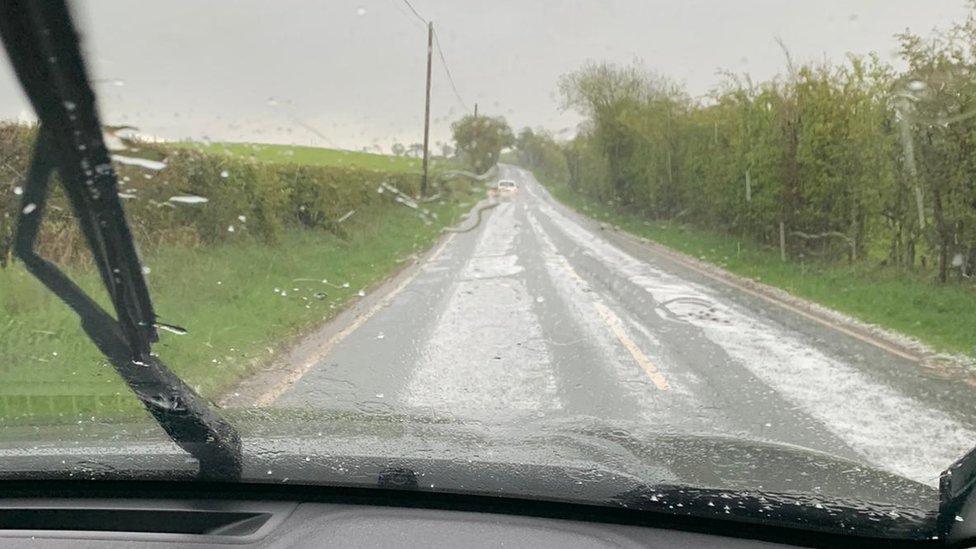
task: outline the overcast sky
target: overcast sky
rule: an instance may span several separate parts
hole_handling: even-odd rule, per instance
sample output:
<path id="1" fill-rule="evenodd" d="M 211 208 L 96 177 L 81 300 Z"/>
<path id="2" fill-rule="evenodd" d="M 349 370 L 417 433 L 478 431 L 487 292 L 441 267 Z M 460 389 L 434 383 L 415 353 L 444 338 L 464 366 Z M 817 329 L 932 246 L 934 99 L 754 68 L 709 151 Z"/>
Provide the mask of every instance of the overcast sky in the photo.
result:
<path id="1" fill-rule="evenodd" d="M 358 149 L 376 144 L 387 150 L 392 142 L 420 142 L 422 133 L 426 30 L 401 0 L 81 0 L 74 4 L 82 28 L 106 123 L 134 124 L 147 134 L 163 137 L 310 144 Z M 891 60 L 896 43 L 892 35 L 907 28 L 924 33 L 963 18 L 966 8 L 962 0 L 411 0 L 420 15 L 433 20 L 460 93 L 469 109 L 477 102 L 482 113 L 504 115 L 514 127 L 541 126 L 569 136 L 579 117 L 559 110 L 555 87 L 558 77 L 593 59 L 626 63 L 639 58 L 647 67 L 685 83 L 692 95 L 705 94 L 717 81 L 720 68 L 768 79 L 785 65 L 774 38 L 781 36 L 798 60 L 841 59 L 845 53 L 876 51 Z M 435 62 L 432 104 L 432 142 L 449 140 L 449 123 L 466 111 L 452 92 L 441 64 Z M 6 66 L 0 74 L 0 118 L 24 117 L 26 105 Z"/>

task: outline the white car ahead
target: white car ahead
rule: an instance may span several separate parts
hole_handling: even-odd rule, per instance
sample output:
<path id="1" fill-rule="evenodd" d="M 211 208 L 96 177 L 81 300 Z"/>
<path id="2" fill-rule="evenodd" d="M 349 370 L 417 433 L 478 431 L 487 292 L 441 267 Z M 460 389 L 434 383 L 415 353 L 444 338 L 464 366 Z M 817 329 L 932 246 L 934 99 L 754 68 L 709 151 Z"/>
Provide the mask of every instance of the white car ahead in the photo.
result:
<path id="1" fill-rule="evenodd" d="M 510 180 L 500 180 L 497 185 L 497 190 L 499 195 L 503 196 L 508 195 L 513 195 L 517 194 L 518 190 L 518 186 L 514 181 Z"/>

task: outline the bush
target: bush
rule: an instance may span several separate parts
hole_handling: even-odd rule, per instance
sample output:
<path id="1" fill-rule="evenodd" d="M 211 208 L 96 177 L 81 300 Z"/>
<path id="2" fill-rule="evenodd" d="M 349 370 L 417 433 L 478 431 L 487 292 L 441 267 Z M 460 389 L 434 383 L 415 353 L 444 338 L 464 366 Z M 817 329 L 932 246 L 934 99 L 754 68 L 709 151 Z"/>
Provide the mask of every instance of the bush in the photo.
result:
<path id="1" fill-rule="evenodd" d="M 778 246 L 781 226 L 785 229 L 787 253 L 798 258 L 816 257 L 854 262 L 867 260 L 909 268 L 937 266 L 938 280 L 946 282 L 952 269 L 959 278 L 976 273 L 976 119 L 973 107 L 976 102 L 976 6 L 967 20 L 926 40 L 907 32 L 899 37 L 901 56 L 907 68 L 900 73 L 875 55 L 848 57 L 844 63 L 789 64 L 787 74 L 758 84 L 745 76 L 731 76 L 706 99 L 695 99 L 667 78 L 646 71 L 641 67 L 591 63 L 562 78 L 560 88 L 565 106 L 574 108 L 586 118 L 574 140 L 562 145 L 572 189 L 599 200 L 619 205 L 654 219 L 676 220 Z M 559 163 L 531 153 L 539 143 L 523 131 L 519 149 L 529 165 L 542 171 Z"/>
<path id="2" fill-rule="evenodd" d="M 338 220 L 351 211 L 391 204 L 391 196 L 377 191 L 381 183 L 387 183 L 412 196 L 419 192 L 420 175 L 408 173 L 391 173 L 364 168 L 263 163 L 259 161 L 159 145 L 141 145 L 123 154 L 163 157 L 167 167 L 157 171 L 116 162 L 120 193 L 136 240 L 145 252 L 162 245 L 196 246 L 223 242 L 229 239 L 252 238 L 271 243 L 286 229 L 326 230 L 340 235 L 341 229 Z M 14 124 L 0 124 L 0 157 L 7 180 L 0 187 L 0 257 L 5 265 L 9 257 L 20 199 L 14 188 L 22 184 L 36 128 Z M 88 262 L 85 245 L 59 185 L 54 183 L 38 245 L 40 253 L 61 264 L 75 264 Z M 201 197 L 205 202 L 187 203 L 179 197 Z"/>

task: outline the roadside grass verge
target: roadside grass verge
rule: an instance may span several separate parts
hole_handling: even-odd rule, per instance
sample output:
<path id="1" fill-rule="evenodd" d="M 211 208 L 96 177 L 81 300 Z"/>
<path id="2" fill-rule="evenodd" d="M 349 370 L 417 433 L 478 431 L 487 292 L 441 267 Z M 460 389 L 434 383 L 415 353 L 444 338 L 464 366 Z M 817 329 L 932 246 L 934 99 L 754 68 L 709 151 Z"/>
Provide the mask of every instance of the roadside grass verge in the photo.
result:
<path id="1" fill-rule="evenodd" d="M 593 218 L 618 226 L 629 233 L 644 237 L 737 274 L 784 290 L 794 295 L 823 305 L 856 318 L 915 338 L 936 350 L 976 357 L 976 290 L 957 283 L 938 284 L 931 273 L 914 273 L 862 264 L 851 265 L 819 262 L 780 261 L 779 250 L 761 246 L 753 241 L 681 224 L 653 221 L 633 213 L 619 210 L 575 192 L 566 185 L 546 184 L 553 196 L 565 204 Z"/>
<path id="2" fill-rule="evenodd" d="M 410 254 L 430 247 L 440 235 L 442 227 L 456 221 L 473 196 L 460 189 L 448 200 L 429 205 L 438 220 L 427 226 L 412 209 L 394 203 L 375 205 L 358 212 L 343 224 L 342 236 L 320 229 L 288 228 L 272 245 L 253 237 L 194 247 L 166 245 L 154 249 L 144 260 L 151 270 L 148 281 L 160 321 L 187 328 L 186 336 L 163 331 L 154 349 L 175 372 L 206 397 L 215 398 L 260 365 L 272 359 L 301 334 L 331 318 L 364 292 L 399 269 Z M 0 386 L 0 420 L 7 424 L 112 419 L 142 414 L 140 405 L 81 331 L 76 316 L 17 263 L 0 272 Z M 89 268 L 73 267 L 67 270 L 82 287 L 108 304 L 96 273 Z"/>

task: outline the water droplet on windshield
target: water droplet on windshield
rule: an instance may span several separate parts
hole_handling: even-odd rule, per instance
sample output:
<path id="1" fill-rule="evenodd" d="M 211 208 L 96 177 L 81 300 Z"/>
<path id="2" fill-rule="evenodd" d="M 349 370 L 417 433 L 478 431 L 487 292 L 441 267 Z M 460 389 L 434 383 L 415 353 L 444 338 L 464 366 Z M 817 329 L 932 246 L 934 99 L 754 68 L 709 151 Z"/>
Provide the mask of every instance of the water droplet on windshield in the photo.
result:
<path id="1" fill-rule="evenodd" d="M 150 267 L 146 266 L 143 266 L 142 269 L 142 273 L 145 274 L 150 274 L 151 270 Z"/>
<path id="2" fill-rule="evenodd" d="M 178 326 L 161 323 L 158 322 L 153 325 L 157 328 L 177 335 L 185 335 L 189 332 L 186 329 Z"/>
<path id="3" fill-rule="evenodd" d="M 227 170 L 223 170 L 220 172 L 220 176 L 223 178 L 227 178 L 229 177 L 229 173 Z"/>
<path id="4" fill-rule="evenodd" d="M 19 196 L 23 194 L 23 188 L 19 186 L 15 186 L 13 189 L 14 194 Z"/>
<path id="5" fill-rule="evenodd" d="M 235 228 L 233 225 L 229 225 L 227 229 L 227 231 L 232 233 L 235 232 Z"/>
<path id="6" fill-rule="evenodd" d="M 64 101 L 63 104 L 66 110 L 70 112 L 75 110 L 76 106 L 75 102 L 69 101 Z"/>
<path id="7" fill-rule="evenodd" d="M 246 222 L 246 216 L 242 215 L 239 215 L 238 218 L 239 221 L 243 223 Z"/>
<path id="8" fill-rule="evenodd" d="M 366 8 L 361 6 L 356 8 L 356 12 L 357 16 L 364 16 L 367 12 Z"/>
<path id="9" fill-rule="evenodd" d="M 927 88 L 927 84 L 923 81 L 919 80 L 913 80 L 908 85 L 909 90 L 917 92 L 923 91 Z"/>
<path id="10" fill-rule="evenodd" d="M 191 195 L 182 195 L 180 196 L 174 196 L 169 198 L 168 201 L 177 203 L 186 204 L 200 204 L 207 203 L 208 199 L 204 197 Z"/>
<path id="11" fill-rule="evenodd" d="M 161 170 L 167 166 L 164 162 L 138 157 L 133 157 L 121 155 L 112 155 L 112 160 L 122 164 L 136 166 L 152 170 Z"/>
<path id="12" fill-rule="evenodd" d="M 32 203 L 28 203 L 22 210 L 23 214 L 28 215 L 35 211 L 37 207 L 36 204 Z"/>

